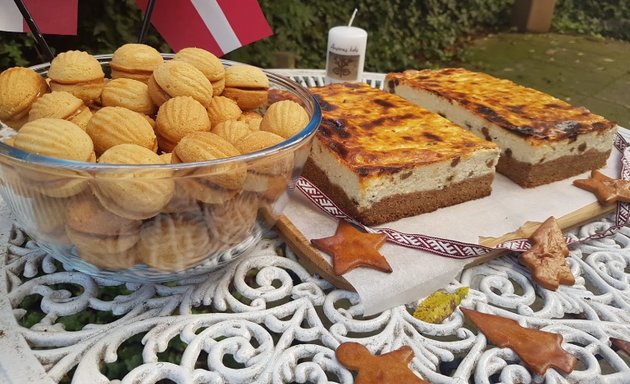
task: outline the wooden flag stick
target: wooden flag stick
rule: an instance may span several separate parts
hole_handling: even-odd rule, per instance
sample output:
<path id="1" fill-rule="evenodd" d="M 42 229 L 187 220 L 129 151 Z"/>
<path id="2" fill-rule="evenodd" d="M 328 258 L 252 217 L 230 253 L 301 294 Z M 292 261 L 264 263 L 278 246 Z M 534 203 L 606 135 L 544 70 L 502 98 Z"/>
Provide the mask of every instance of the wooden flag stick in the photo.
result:
<path id="1" fill-rule="evenodd" d="M 148 30 L 150 24 L 151 16 L 153 9 L 156 0 L 149 0 L 144 16 L 142 25 L 140 33 L 138 39 L 137 43 L 143 43 L 146 34 Z"/>
<path id="2" fill-rule="evenodd" d="M 13 0 L 20 11 L 23 17 L 30 29 L 34 37 L 39 48 L 40 55 L 44 55 L 44 61 L 52 61 L 54 55 L 46 41 L 40 31 L 27 8 L 22 0 Z"/>

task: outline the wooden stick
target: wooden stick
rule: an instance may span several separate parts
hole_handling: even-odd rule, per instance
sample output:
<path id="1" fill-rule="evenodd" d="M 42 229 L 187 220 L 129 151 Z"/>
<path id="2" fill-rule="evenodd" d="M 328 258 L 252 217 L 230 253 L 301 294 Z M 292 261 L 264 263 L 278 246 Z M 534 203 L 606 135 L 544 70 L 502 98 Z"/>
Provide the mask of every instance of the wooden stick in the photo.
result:
<path id="1" fill-rule="evenodd" d="M 39 53 L 44 56 L 44 61 L 52 61 L 54 55 L 46 41 L 40 31 L 27 8 L 22 0 L 13 0 L 20 11 L 23 17 L 30 29 L 34 37 L 39 48 Z"/>
<path id="2" fill-rule="evenodd" d="M 156 0 L 149 0 L 145 13 L 140 33 L 138 39 L 137 43 L 143 43 L 144 39 L 149 27 L 152 13 L 155 3 Z"/>

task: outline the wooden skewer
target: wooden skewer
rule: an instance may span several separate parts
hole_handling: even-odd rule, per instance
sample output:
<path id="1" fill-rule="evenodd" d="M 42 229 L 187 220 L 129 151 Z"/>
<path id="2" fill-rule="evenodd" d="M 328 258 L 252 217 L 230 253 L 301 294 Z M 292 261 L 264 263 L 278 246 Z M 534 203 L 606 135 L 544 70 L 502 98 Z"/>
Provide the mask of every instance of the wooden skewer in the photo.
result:
<path id="1" fill-rule="evenodd" d="M 149 0 L 143 19 L 142 25 L 139 36 L 138 37 L 138 43 L 143 43 L 145 37 L 149 27 L 152 13 L 155 4 L 155 0 Z"/>

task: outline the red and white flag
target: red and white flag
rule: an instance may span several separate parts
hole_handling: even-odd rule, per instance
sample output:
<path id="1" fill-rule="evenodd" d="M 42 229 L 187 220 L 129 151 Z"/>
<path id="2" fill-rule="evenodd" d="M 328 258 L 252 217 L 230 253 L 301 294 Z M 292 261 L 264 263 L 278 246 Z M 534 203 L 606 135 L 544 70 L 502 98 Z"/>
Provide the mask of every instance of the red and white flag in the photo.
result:
<path id="1" fill-rule="evenodd" d="M 78 0 L 23 0 L 25 5 L 42 34 L 77 35 Z M 26 32 L 30 31 L 17 6 L 13 0 L 0 0 L 0 30 L 12 32 Z"/>
<path id="2" fill-rule="evenodd" d="M 152 23 L 172 49 L 176 52 L 185 47 L 196 47 L 203 48 L 219 56 L 223 55 L 235 49 L 266 37 L 270 36 L 272 32 L 256 0 L 155 0 L 151 19 Z M 136 4 L 145 12 L 149 0 L 136 0 Z"/>

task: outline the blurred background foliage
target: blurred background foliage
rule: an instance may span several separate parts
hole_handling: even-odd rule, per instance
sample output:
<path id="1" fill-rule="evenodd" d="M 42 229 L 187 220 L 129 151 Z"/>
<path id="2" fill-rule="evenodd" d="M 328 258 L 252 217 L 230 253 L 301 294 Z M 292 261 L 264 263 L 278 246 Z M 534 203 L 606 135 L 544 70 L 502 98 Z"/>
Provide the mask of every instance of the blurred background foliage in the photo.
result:
<path id="1" fill-rule="evenodd" d="M 323 68 L 324 64 L 327 30 L 333 26 L 346 24 L 354 8 L 360 9 L 353 24 L 369 31 L 366 70 L 376 72 L 433 66 L 456 59 L 467 42 L 478 35 L 510 29 L 510 15 L 514 0 L 360 0 L 345 2 L 328 0 L 310 1 L 284 0 L 261 0 L 260 5 L 274 32 L 273 36 L 234 51 L 225 57 L 264 67 L 274 67 L 279 53 L 285 52 L 294 57 L 297 68 Z M 48 42 L 56 52 L 72 49 L 85 50 L 94 54 L 111 52 L 124 43 L 135 41 L 141 25 L 142 16 L 133 0 L 80 0 L 78 36 L 46 35 Z M 557 0 L 552 28 L 555 33 L 584 34 L 630 40 L 630 0 Z M 0 69 L 16 65 L 31 65 L 40 61 L 32 38 L 26 34 L 0 32 Z M 156 31 L 152 28 L 145 42 L 167 53 L 168 47 Z"/>
<path id="2" fill-rule="evenodd" d="M 470 39 L 482 34 L 509 30 L 513 0 L 361 0 L 342 2 L 335 0 L 303 1 L 291 0 L 261 0 L 260 4 L 274 32 L 272 36 L 230 53 L 225 57 L 265 67 L 275 67 L 278 52 L 287 52 L 295 58 L 297 68 L 323 68 L 328 29 L 336 25 L 346 24 L 355 7 L 360 9 L 353 24 L 369 31 L 366 70 L 379 72 L 414 67 L 428 67 L 458 59 L 462 49 Z M 94 54 L 111 52 L 123 43 L 136 41 L 143 17 L 133 0 L 80 0 L 78 36 L 46 35 L 49 45 L 57 52 L 73 49 L 84 50 Z M 630 40 L 630 0 L 557 0 L 552 27 L 553 32 L 572 34 L 584 34 Z M 30 65 L 41 61 L 32 38 L 26 34 L 0 32 L 0 69 L 16 65 Z M 155 30 L 151 30 L 145 42 L 163 52 L 168 52 L 169 48 Z"/>
<path id="3" fill-rule="evenodd" d="M 244 47 L 229 55 L 237 60 L 259 63 L 264 66 L 273 66 L 274 51 L 286 51 L 296 54 L 296 66 L 303 68 L 323 68 L 325 64 L 325 54 L 328 30 L 333 26 L 347 24 L 354 8 L 360 9 L 353 24 L 368 31 L 368 49 L 365 66 L 367 71 L 381 71 L 432 65 L 435 61 L 446 61 L 456 53 L 458 45 L 476 33 L 506 28 L 512 0 L 471 0 L 464 2 L 453 0 L 389 0 L 364 0 L 353 2 L 323 1 L 311 2 L 299 2 L 292 0 L 262 0 L 261 5 L 276 36 Z"/>
<path id="4" fill-rule="evenodd" d="M 630 0 L 558 0 L 552 23 L 552 29 L 559 32 L 567 34 L 585 34 L 613 38 L 621 40 L 630 41 Z"/>

